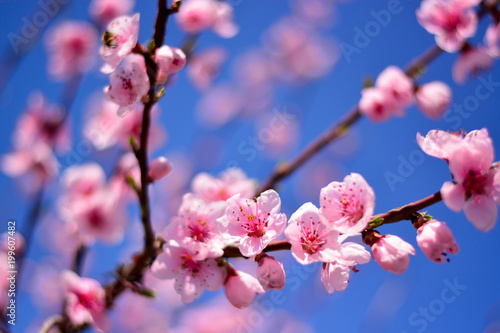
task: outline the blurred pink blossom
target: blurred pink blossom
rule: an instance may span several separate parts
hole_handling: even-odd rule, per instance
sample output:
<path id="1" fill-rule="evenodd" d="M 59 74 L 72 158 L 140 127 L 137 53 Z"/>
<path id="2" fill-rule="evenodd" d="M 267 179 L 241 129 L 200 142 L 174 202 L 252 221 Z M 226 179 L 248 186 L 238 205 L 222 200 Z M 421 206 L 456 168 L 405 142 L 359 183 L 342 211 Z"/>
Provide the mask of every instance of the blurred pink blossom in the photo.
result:
<path id="1" fill-rule="evenodd" d="M 158 65 L 158 69 L 157 78 L 158 83 L 165 83 L 167 80 L 169 75 L 179 71 L 185 66 L 186 62 L 186 56 L 182 49 L 177 48 L 164 45 L 156 50 L 155 60 Z"/>
<path id="2" fill-rule="evenodd" d="M 148 176 L 151 180 L 156 181 L 161 179 L 168 175 L 171 171 L 172 171 L 173 167 L 170 161 L 169 161 L 164 157 L 162 156 L 155 159 L 150 162 L 150 167 L 148 172 Z"/>
<path id="3" fill-rule="evenodd" d="M 216 178 L 206 173 L 201 173 L 195 176 L 192 182 L 193 191 L 199 195 L 203 199 L 208 202 L 219 201 L 224 201 L 239 193 L 241 198 L 249 198 L 253 197 L 256 185 L 254 180 L 248 178 L 244 171 L 238 168 L 230 168 L 220 174 L 219 178 Z"/>
<path id="4" fill-rule="evenodd" d="M 496 23 L 492 23 L 487 29 L 484 38 L 484 42 L 487 46 L 488 48 L 488 52 L 491 56 L 496 58 L 500 57 L 500 23 L 498 22 Z"/>
<path id="5" fill-rule="evenodd" d="M 203 91 L 212 85 L 212 83 L 217 75 L 218 75 L 223 64 L 227 58 L 227 53 L 222 47 L 213 47 L 192 55 L 188 64 L 187 70 L 187 74 L 193 85 L 199 90 Z"/>
<path id="6" fill-rule="evenodd" d="M 468 77 L 477 77 L 483 73 L 491 68 L 493 64 L 493 59 L 486 48 L 482 47 L 476 48 L 471 48 L 461 52 L 459 56 L 456 60 L 453 65 L 452 72 L 452 76 L 454 81 L 459 84 L 464 84 Z"/>
<path id="7" fill-rule="evenodd" d="M 401 111 L 398 106 L 394 96 L 384 89 L 376 88 L 370 87 L 372 88 L 366 88 L 362 90 L 362 96 L 360 100 L 358 105 L 360 112 L 366 116 L 372 121 L 376 122 L 381 121 L 386 121 L 394 114 L 399 115 Z"/>
<path id="8" fill-rule="evenodd" d="M 375 85 L 376 88 L 383 89 L 390 93 L 394 98 L 400 108 L 409 106 L 411 104 L 413 97 L 414 85 L 411 79 L 399 68 L 395 66 L 388 66 L 384 71 L 380 73 L 376 80 Z M 398 111 L 397 114 L 402 113 Z"/>
<path id="9" fill-rule="evenodd" d="M 417 18 L 420 24 L 430 33 L 435 35 L 436 44 L 445 51 L 450 52 L 457 52 L 462 46 L 466 39 L 474 36 L 477 29 L 477 15 L 472 7 L 479 4 L 481 0 L 424 0 L 417 12 Z"/>
<path id="10" fill-rule="evenodd" d="M 48 54 L 48 71 L 51 76 L 58 80 L 66 80 L 73 76 L 87 71 L 92 64 L 93 57 L 97 44 L 97 32 L 90 23 L 83 21 L 65 21 L 48 30 L 45 41 Z"/>
<path id="11" fill-rule="evenodd" d="M 18 148 L 25 148 L 38 142 L 43 142 L 60 153 L 65 153 L 69 151 L 71 146 L 70 127 L 68 120 L 62 111 L 58 106 L 49 103 L 43 94 L 38 91 L 29 96 L 27 108 L 18 121 L 14 134 L 14 146 Z"/>
<path id="12" fill-rule="evenodd" d="M 449 107 L 452 97 L 452 92 L 450 87 L 446 84 L 440 81 L 433 81 L 419 86 L 415 94 L 416 104 L 423 114 L 429 118 L 437 120 L 443 117 L 444 114 Z"/>
<path id="13" fill-rule="evenodd" d="M 99 332 L 111 332 L 111 322 L 106 310 L 106 300 L 105 291 L 97 281 L 89 278 L 82 278 L 71 271 L 65 271 L 63 274 L 63 279 L 66 290 L 66 299 L 65 310 L 68 317 L 74 325 L 80 325 L 86 323 L 93 325 Z"/>
<path id="14" fill-rule="evenodd" d="M 110 22 L 114 19 L 120 16 L 128 15 L 132 10 L 134 6 L 135 0 L 93 0 L 89 6 L 89 13 L 91 18 L 100 25 L 104 26 Z"/>

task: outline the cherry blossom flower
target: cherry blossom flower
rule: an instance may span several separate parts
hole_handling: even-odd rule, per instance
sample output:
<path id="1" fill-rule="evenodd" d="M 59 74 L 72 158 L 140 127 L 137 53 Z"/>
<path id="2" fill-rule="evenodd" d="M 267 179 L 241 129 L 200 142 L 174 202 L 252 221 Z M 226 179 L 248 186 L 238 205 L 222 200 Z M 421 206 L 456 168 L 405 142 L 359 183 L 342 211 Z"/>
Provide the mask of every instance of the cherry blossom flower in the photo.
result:
<path id="1" fill-rule="evenodd" d="M 212 0 L 189 0 L 182 4 L 179 12 L 176 16 L 177 21 L 181 29 L 182 30 L 189 34 L 198 34 L 206 30 L 211 28 L 219 35 L 224 38 L 230 38 L 235 36 L 238 32 L 238 28 L 233 21 L 233 9 L 228 3 Z"/>
<path id="2" fill-rule="evenodd" d="M 175 279 L 175 290 L 181 295 L 182 301 L 188 303 L 201 296 L 205 289 L 212 291 L 219 289 L 225 281 L 227 274 L 225 267 L 219 267 L 216 259 L 209 259 L 199 260 L 196 252 L 189 248 L 183 247 L 174 241 L 170 241 L 163 246 L 163 251 L 152 264 L 151 272 L 158 278 L 163 279 Z"/>
<path id="3" fill-rule="evenodd" d="M 148 173 L 148 176 L 151 180 L 156 181 L 161 179 L 166 176 L 172 171 L 173 167 L 170 161 L 169 161 L 164 157 L 163 156 L 158 158 L 151 161 L 150 166 Z"/>
<path id="4" fill-rule="evenodd" d="M 394 97 L 394 96 L 384 89 L 376 88 L 371 88 L 366 88 L 362 90 L 362 96 L 360 100 L 358 105 L 360 112 L 369 118 L 370 120 L 375 122 L 388 120 L 393 114 L 400 115 L 400 110 Z"/>
<path id="5" fill-rule="evenodd" d="M 255 183 L 253 179 L 248 179 L 244 171 L 238 168 L 231 168 L 224 171 L 218 179 L 206 173 L 201 173 L 195 176 L 192 182 L 192 188 L 201 198 L 208 202 L 217 201 L 225 201 L 236 194 L 240 194 L 241 198 L 250 198 L 253 196 L 255 189 Z"/>
<path id="6" fill-rule="evenodd" d="M 427 134 L 424 138 L 419 132 L 416 137 L 418 144 L 425 153 L 431 156 L 442 159 L 448 162 L 451 153 L 455 148 L 459 144 L 463 141 L 464 136 L 462 132 L 451 133 L 449 132 L 438 130 L 430 130 Z"/>
<path id="7" fill-rule="evenodd" d="M 133 109 L 149 91 L 150 85 L 149 79 L 146 70 L 143 57 L 138 55 L 130 55 L 127 57 L 130 61 L 125 61 L 120 68 L 119 68 L 110 75 L 110 86 L 107 86 L 104 90 L 108 99 L 120 106 L 116 113 L 122 117 Z"/>
<path id="8" fill-rule="evenodd" d="M 384 236 L 377 235 L 375 242 L 371 244 L 373 258 L 383 269 L 396 274 L 401 274 L 406 270 L 409 264 L 409 254 L 415 255 L 415 250 L 412 245 L 393 235 L 382 235 Z"/>
<path id="9" fill-rule="evenodd" d="M 137 43 L 138 39 L 140 14 L 136 14 L 133 16 L 122 16 L 117 18 L 110 22 L 103 36 L 104 44 L 100 50 L 100 54 L 106 63 L 101 70 L 104 73 L 111 73 L 119 66 L 122 61 L 131 51 Z"/>
<path id="10" fill-rule="evenodd" d="M 492 23 L 487 29 L 484 38 L 484 42 L 487 46 L 488 50 L 488 52 L 492 57 L 496 57 L 496 58 L 500 57 L 500 23 L 496 22 L 498 23 Z"/>
<path id="11" fill-rule="evenodd" d="M 103 26 L 107 24 L 117 17 L 123 16 L 129 14 L 132 10 L 134 6 L 134 0 L 94 0 L 90 3 L 89 10 L 90 17 L 100 25 Z"/>
<path id="12" fill-rule="evenodd" d="M 224 125 L 237 116 L 245 104 L 241 90 L 236 87 L 223 84 L 225 85 L 218 85 L 213 87 L 206 92 L 203 97 L 198 103 L 196 111 L 202 125 L 211 128 L 218 128 Z"/>
<path id="13" fill-rule="evenodd" d="M 173 239 L 187 247 L 197 254 L 196 258 L 200 260 L 207 258 L 216 258 L 223 255 L 223 248 L 233 242 L 219 234 L 216 228 L 216 220 L 224 214 L 226 207 L 226 203 L 221 201 L 219 202 L 206 203 L 200 197 L 193 193 L 189 193 L 184 196 L 178 213 L 178 217 L 171 222 L 163 232 L 163 236 L 165 240 Z"/>
<path id="14" fill-rule="evenodd" d="M 193 85 L 198 89 L 203 91 L 209 87 L 220 71 L 222 65 L 227 58 L 227 53 L 223 48 L 217 47 L 213 47 L 198 53 L 192 55 L 187 67 L 187 74 Z"/>
<path id="15" fill-rule="evenodd" d="M 177 48 L 164 45 L 156 50 L 155 60 L 158 65 L 158 69 L 157 80 L 160 83 L 165 83 L 167 80 L 169 75 L 176 72 L 180 71 L 185 66 L 186 62 L 186 56 L 182 50 Z"/>
<path id="16" fill-rule="evenodd" d="M 353 242 L 347 242 L 342 244 L 338 256 L 335 261 L 323 263 L 322 275 L 321 279 L 326 289 L 329 293 L 333 293 L 335 290 L 340 291 L 344 290 L 346 288 L 349 281 L 349 274 L 351 269 L 355 270 L 355 266 L 359 264 L 364 264 L 369 262 L 371 257 L 370 253 L 361 245 Z M 343 235 L 338 238 L 341 242 L 347 238 L 347 235 Z"/>
<path id="17" fill-rule="evenodd" d="M 453 79 L 456 83 L 460 84 L 464 84 L 466 81 L 468 76 L 478 77 L 479 75 L 488 70 L 492 67 L 493 63 L 493 59 L 488 53 L 486 48 L 482 47 L 472 48 L 462 52 L 460 54 L 453 65 L 452 72 Z"/>
<path id="18" fill-rule="evenodd" d="M 241 198 L 240 194 L 236 194 L 227 200 L 227 204 L 226 215 L 217 220 L 219 230 L 222 234 L 226 234 L 239 240 L 239 249 L 243 256 L 249 257 L 258 254 L 274 239 L 282 234 L 286 226 L 286 214 L 280 213 L 281 203 L 278 193 L 273 190 L 267 190 L 254 200 Z"/>
<path id="19" fill-rule="evenodd" d="M 471 131 L 458 146 L 450 153 L 449 162 L 449 167 L 453 177 L 453 182 L 448 181 L 444 183 L 441 189 L 441 193 L 443 200 L 447 207 L 456 212 L 463 210 L 468 220 L 480 231 L 486 232 L 492 229 L 496 222 L 498 210 L 496 205 L 500 203 L 499 191 L 500 187 L 498 174 L 500 168 L 490 168 L 494 158 L 494 152 L 492 142 L 486 129 Z"/>
<path id="20" fill-rule="evenodd" d="M 408 106 L 412 102 L 414 87 L 412 80 L 399 68 L 395 66 L 389 66 L 378 76 L 375 85 L 376 88 L 383 89 L 389 92 L 394 98 L 400 107 Z"/>
<path id="21" fill-rule="evenodd" d="M 266 292 L 272 289 L 279 290 L 283 289 L 285 285 L 286 275 L 282 263 L 271 256 L 263 255 L 258 259 L 257 276 L 258 281 Z"/>
<path id="22" fill-rule="evenodd" d="M 111 321 L 106 311 L 106 298 L 105 291 L 97 281 L 89 278 L 82 278 L 78 276 L 73 272 L 66 270 L 63 274 L 63 279 L 66 290 L 66 298 L 65 311 L 72 324 L 79 325 L 87 323 L 92 325 L 100 332 L 110 332 L 111 328 Z"/>
<path id="23" fill-rule="evenodd" d="M 309 202 L 302 205 L 290 218 L 285 233 L 287 239 L 291 246 L 292 254 L 297 261 L 302 264 L 309 264 L 317 261 L 328 262 L 335 261 L 339 257 L 340 245 L 338 240 L 339 234 L 337 231 L 330 228 L 323 222 L 319 209 Z"/>
<path id="24" fill-rule="evenodd" d="M 14 146 L 17 148 L 25 148 L 38 142 L 42 142 L 53 148 L 58 152 L 63 153 L 67 152 L 70 148 L 71 143 L 70 132 L 70 127 L 65 119 L 65 116 L 61 109 L 55 105 L 49 103 L 42 93 L 36 92 L 29 97 L 27 108 L 18 121 L 14 134 Z"/>
<path id="25" fill-rule="evenodd" d="M 0 163 L 0 169 L 7 175 L 11 177 L 22 177 L 22 186 L 29 194 L 37 191 L 46 183 L 55 177 L 59 171 L 59 164 L 52 151 L 47 145 L 41 142 L 39 142 L 23 149 L 17 150 L 3 156 Z"/>
<path id="26" fill-rule="evenodd" d="M 425 116 L 437 120 L 441 118 L 449 107 L 452 96 L 452 91 L 448 85 L 439 81 L 434 81 L 429 83 L 424 84 L 418 88 L 415 94 L 416 104 Z"/>
<path id="27" fill-rule="evenodd" d="M 328 226 L 344 234 L 355 234 L 364 230 L 367 226 L 373 214 L 375 197 L 373 189 L 370 187 L 362 176 L 356 173 L 352 173 L 344 178 L 344 182 L 332 182 L 321 190 L 320 197 L 321 213 L 325 219 L 324 223 Z"/>
<path id="28" fill-rule="evenodd" d="M 418 244 L 426 256 L 431 260 L 437 263 L 444 263 L 446 258 L 445 259 L 446 252 L 453 254 L 458 254 L 459 248 L 449 227 L 443 222 L 431 220 L 419 227 L 417 231 L 418 233 L 416 238 Z"/>
<path id="29" fill-rule="evenodd" d="M 83 21 L 64 21 L 51 29 L 47 33 L 45 42 L 49 57 L 48 62 L 48 71 L 51 76 L 58 80 L 65 80 L 77 74 L 87 71 L 92 64 L 93 56 L 97 43 L 97 32 L 90 23 Z"/>
<path id="30" fill-rule="evenodd" d="M 240 271 L 232 270 L 234 271 L 229 274 L 225 283 L 225 290 L 226 296 L 230 303 L 236 308 L 241 309 L 248 307 L 253 301 L 255 297 L 258 293 L 263 293 L 265 292 L 258 280 L 254 277 L 244 272 Z"/>
<path id="31" fill-rule="evenodd" d="M 472 7 L 479 4 L 480 0 L 424 0 L 417 12 L 417 18 L 420 24 L 430 33 L 435 35 L 436 44 L 444 50 L 451 53 L 459 50 L 462 46 L 466 39 L 474 36 L 477 29 L 477 16 Z"/>

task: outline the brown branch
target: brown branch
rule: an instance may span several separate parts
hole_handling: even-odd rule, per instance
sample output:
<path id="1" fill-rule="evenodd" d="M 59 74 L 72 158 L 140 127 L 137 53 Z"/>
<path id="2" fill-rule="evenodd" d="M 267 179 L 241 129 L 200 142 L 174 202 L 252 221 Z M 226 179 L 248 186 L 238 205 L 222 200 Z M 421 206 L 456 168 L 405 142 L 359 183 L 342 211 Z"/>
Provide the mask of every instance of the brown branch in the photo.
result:
<path id="1" fill-rule="evenodd" d="M 337 139 L 346 133 L 352 125 L 362 118 L 362 114 L 360 112 L 357 104 L 356 104 L 336 123 L 325 131 L 288 162 L 281 162 L 275 168 L 270 175 L 259 187 L 256 194 L 264 192 L 265 190 L 273 188 L 278 182 L 290 175 L 317 153 L 321 151 L 325 146 Z M 421 74 L 424 68 L 445 51 L 434 45 L 410 62 L 405 68 L 405 73 L 411 78 L 415 78 Z M 493 8 L 495 8 L 497 1 L 495 1 L 491 4 L 485 5 L 483 2 L 477 14 L 480 19 Z"/>

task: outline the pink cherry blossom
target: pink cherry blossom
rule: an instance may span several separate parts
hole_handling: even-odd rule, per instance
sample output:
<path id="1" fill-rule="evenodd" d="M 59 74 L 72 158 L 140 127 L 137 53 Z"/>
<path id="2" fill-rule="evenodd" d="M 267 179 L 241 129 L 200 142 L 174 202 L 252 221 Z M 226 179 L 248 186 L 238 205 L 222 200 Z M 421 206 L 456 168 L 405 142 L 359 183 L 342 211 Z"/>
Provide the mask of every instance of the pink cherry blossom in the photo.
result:
<path id="1" fill-rule="evenodd" d="M 41 142 L 37 142 L 30 146 L 23 149 L 17 150 L 3 156 L 0 163 L 0 169 L 7 175 L 11 177 L 22 177 L 22 186 L 29 194 L 37 191 L 46 183 L 55 177 L 59 171 L 59 164 L 52 151 L 47 145 Z"/>
<path id="2" fill-rule="evenodd" d="M 224 171 L 218 179 L 206 173 L 201 173 L 195 176 L 192 182 L 193 191 L 197 193 L 201 198 L 208 202 L 217 201 L 225 201 L 236 194 L 240 194 L 241 198 L 250 198 L 254 195 L 255 187 L 255 183 L 253 179 L 248 179 L 244 171 L 238 168 L 231 168 Z"/>
<path id="3" fill-rule="evenodd" d="M 222 216 L 226 209 L 226 203 L 221 201 L 209 203 L 204 202 L 200 197 L 193 193 L 189 193 L 183 196 L 182 204 L 179 209 L 178 216 L 165 229 L 162 236 L 167 240 L 172 239 L 176 240 L 197 254 L 195 259 L 216 258 L 222 256 L 224 247 L 232 242 L 219 234 L 216 228 L 216 220 Z"/>
<path id="4" fill-rule="evenodd" d="M 243 93 L 236 87 L 223 84 L 225 85 L 218 85 L 213 87 L 206 92 L 203 97 L 198 103 L 196 112 L 201 124 L 208 128 L 217 128 L 223 126 L 237 116 L 243 107 L 245 102 L 243 99 Z"/>
<path id="5" fill-rule="evenodd" d="M 110 22 L 105 32 L 103 37 L 105 40 L 103 45 L 100 50 L 100 54 L 106 63 L 101 69 L 103 73 L 111 73 L 119 66 L 122 61 L 131 51 L 137 43 L 138 39 L 140 14 L 136 14 L 133 16 L 121 16 Z"/>
<path id="6" fill-rule="evenodd" d="M 466 39 L 474 36 L 477 29 L 477 15 L 472 7 L 479 4 L 480 0 L 424 0 L 417 12 L 417 18 L 420 24 L 430 33 L 435 35 L 436 44 L 445 51 L 450 52 L 456 52 L 461 48 Z"/>
<path id="7" fill-rule="evenodd" d="M 341 291 L 345 289 L 349 281 L 349 274 L 351 269 L 355 271 L 355 266 L 359 264 L 364 264 L 369 262 L 371 257 L 370 253 L 362 245 L 352 242 L 341 243 L 341 247 L 337 257 L 334 261 L 323 263 L 322 275 L 321 279 L 326 289 L 329 293 L 333 293 L 336 290 Z M 347 238 L 347 235 L 343 235 L 339 237 L 339 241 L 342 242 Z"/>
<path id="8" fill-rule="evenodd" d="M 386 121 L 394 114 L 399 115 L 401 111 L 400 110 L 396 101 L 393 95 L 384 89 L 376 88 L 366 88 L 362 90 L 362 96 L 360 100 L 358 105 L 360 112 L 366 116 L 372 121 L 377 122 L 382 121 Z"/>
<path id="9" fill-rule="evenodd" d="M 107 24 L 115 18 L 129 14 L 132 10 L 134 6 L 134 0 L 94 0 L 90 3 L 89 10 L 90 17 L 100 25 L 103 26 Z"/>
<path id="10" fill-rule="evenodd" d="M 412 80 L 399 68 L 395 66 L 389 66 L 378 76 L 375 85 L 376 88 L 383 89 L 389 92 L 394 98 L 400 107 L 408 106 L 412 102 L 414 87 Z"/>
<path id="11" fill-rule="evenodd" d="M 238 28 L 233 21 L 233 9 L 228 3 L 212 0 L 190 0 L 183 3 L 179 12 L 176 16 L 177 21 L 181 29 L 187 33 L 192 34 L 198 34 L 204 31 L 211 28 L 222 37 L 226 38 L 230 38 L 234 36 L 238 33 Z"/>
<path id="12" fill-rule="evenodd" d="M 434 220 L 430 220 L 417 229 L 418 234 L 416 238 L 418 244 L 426 256 L 431 260 L 437 263 L 444 263 L 446 258 L 445 259 L 446 252 L 453 254 L 458 254 L 459 248 L 449 227 L 445 223 Z"/>
<path id="13" fill-rule="evenodd" d="M 283 289 L 285 285 L 286 275 L 282 263 L 271 256 L 264 255 L 260 257 L 258 261 L 257 274 L 257 278 L 259 282 L 263 288 L 266 292 L 272 289 L 279 290 Z"/>
<path id="14" fill-rule="evenodd" d="M 229 274 L 225 283 L 225 293 L 227 298 L 232 305 L 238 309 L 242 309 L 248 307 L 253 301 L 255 297 L 258 293 L 263 293 L 265 292 L 258 280 L 254 277 L 244 272 L 235 270 Z"/>
<path id="15" fill-rule="evenodd" d="M 484 38 L 484 42 L 487 46 L 488 48 L 488 52 L 492 57 L 496 57 L 496 58 L 500 57 L 500 23 L 496 22 L 498 23 L 492 23 L 487 29 Z"/>
<path id="16" fill-rule="evenodd" d="M 423 151 L 427 154 L 434 157 L 442 159 L 448 162 L 451 153 L 455 148 L 459 144 L 463 141 L 464 135 L 462 132 L 458 132 L 452 133 L 444 131 L 438 130 L 430 130 L 424 138 L 419 132 L 416 137 L 417 142 Z"/>
<path id="17" fill-rule="evenodd" d="M 286 226 L 286 214 L 280 213 L 281 205 L 281 201 L 277 192 L 273 190 L 267 190 L 258 197 L 253 199 L 247 199 L 241 198 L 240 194 L 236 194 L 227 200 L 226 216 L 221 217 L 217 220 L 219 229 L 221 233 L 226 234 L 239 240 L 239 249 L 243 256 L 249 257 L 258 254 L 274 239 L 282 234 Z"/>
<path id="18" fill-rule="evenodd" d="M 435 81 L 424 84 L 418 88 L 415 94 L 416 104 L 423 114 L 429 118 L 437 120 L 441 118 L 449 107 L 452 97 L 452 91 L 448 85 L 439 81 Z"/>
<path id="19" fill-rule="evenodd" d="M 373 258 L 383 269 L 398 274 L 403 273 L 407 268 L 409 264 L 409 254 L 415 255 L 415 250 L 412 245 L 393 235 L 387 235 L 381 236 L 379 235 L 375 243 L 371 245 Z"/>
<path id="20" fill-rule="evenodd" d="M 167 80 L 169 75 L 176 72 L 180 71 L 185 66 L 186 62 L 186 56 L 182 50 L 177 48 L 164 45 L 156 50 L 155 60 L 158 65 L 158 69 L 157 80 L 160 83 L 165 83 Z"/>
<path id="21" fill-rule="evenodd" d="M 65 310 L 68 317 L 73 324 L 78 325 L 87 323 L 92 325 L 100 332 L 111 332 L 111 321 L 106 311 L 106 298 L 105 291 L 97 281 L 89 278 L 82 278 L 78 276 L 73 272 L 66 270 L 63 274 L 63 279 L 66 290 L 66 299 Z"/>
<path id="22" fill-rule="evenodd" d="M 472 48 L 462 52 L 460 54 L 453 65 L 452 72 L 453 79 L 456 83 L 460 84 L 464 84 L 468 77 L 477 77 L 483 73 L 491 68 L 493 64 L 493 59 L 488 53 L 486 48 L 482 47 Z"/>
<path id="23" fill-rule="evenodd" d="M 116 132 L 118 127 L 121 123 L 118 118 L 117 113 L 119 106 L 116 104 L 104 98 L 101 94 L 92 99 L 87 112 L 88 117 L 84 125 L 83 134 L 92 144 L 97 150 L 103 150 L 111 147 L 117 143 L 117 139 Z"/>
<path id="24" fill-rule="evenodd" d="M 106 97 L 111 101 L 119 105 L 120 106 L 116 113 L 120 116 L 123 116 L 132 110 L 148 92 L 150 88 L 150 84 L 143 58 L 138 55 L 130 55 L 129 61 L 125 61 L 120 68 L 119 68 L 110 75 L 110 85 L 105 88 Z"/>
<path id="25" fill-rule="evenodd" d="M 150 166 L 148 173 L 148 177 L 152 180 L 154 181 L 159 180 L 166 176 L 172 171 L 173 167 L 171 163 L 164 157 L 160 157 L 151 161 Z"/>
<path id="26" fill-rule="evenodd" d="M 373 190 L 368 184 L 362 176 L 356 173 L 353 173 L 345 177 L 343 182 L 332 182 L 321 190 L 320 197 L 321 212 L 325 219 L 324 223 L 328 226 L 344 234 L 355 234 L 364 230 L 367 226 L 373 214 L 374 210 L 375 195 Z"/>
<path id="27" fill-rule="evenodd" d="M 87 71 L 92 64 L 93 57 L 97 43 L 97 32 L 90 23 L 83 21 L 64 21 L 51 29 L 47 33 L 45 41 L 49 57 L 48 62 L 48 71 L 51 76 L 58 80 L 65 80 L 77 74 Z"/>
<path id="28" fill-rule="evenodd" d="M 121 197 L 116 193 L 106 188 L 75 200 L 71 205 L 71 210 L 67 215 L 68 222 L 73 223 L 78 227 L 78 231 L 82 238 L 91 243 L 95 239 L 99 239 L 105 242 L 112 243 L 116 243 L 122 240 L 124 232 L 126 221 L 124 210 L 121 204 Z"/>
<path id="29" fill-rule="evenodd" d="M 194 53 L 191 57 L 187 67 L 187 74 L 193 85 L 198 89 L 203 91 L 210 86 L 217 75 L 218 75 L 223 64 L 227 58 L 227 53 L 223 48 L 217 47 L 213 47 L 198 53 Z"/>
<path id="30" fill-rule="evenodd" d="M 302 21 L 303 19 L 307 25 L 315 27 L 326 27 L 330 26 L 336 15 L 336 11 L 334 7 L 335 3 L 327 0 L 294 0 L 291 4 L 295 15 L 299 17 Z"/>
<path id="31" fill-rule="evenodd" d="M 470 132 L 462 143 L 456 146 L 454 150 L 450 153 L 449 163 L 449 167 L 453 177 L 453 182 L 448 181 L 444 183 L 441 189 L 441 193 L 443 200 L 447 207 L 456 212 L 461 211 L 463 209 L 468 220 L 480 231 L 486 232 L 492 229 L 496 222 L 499 200 L 498 168 L 490 168 L 494 158 L 494 152 L 491 138 L 490 138 L 486 129 Z"/>
<path id="32" fill-rule="evenodd" d="M 181 295 L 182 301 L 188 303 L 201 296 L 205 289 L 212 291 L 219 289 L 226 279 L 227 272 L 224 267 L 219 267 L 216 259 L 210 259 L 198 260 L 196 252 L 189 248 L 183 247 L 178 244 L 174 241 L 169 241 L 163 248 L 163 252 L 159 255 L 153 263 L 151 268 L 153 275 L 161 279 L 175 279 L 175 290 Z"/>
<path id="33" fill-rule="evenodd" d="M 340 245 L 338 240 L 339 234 L 337 231 L 330 228 L 323 222 L 319 209 L 309 202 L 302 205 L 290 218 L 285 233 L 287 239 L 291 246 L 292 254 L 297 261 L 302 264 L 309 264 L 317 261 L 328 262 L 336 260 L 338 257 L 340 249 Z"/>
<path id="34" fill-rule="evenodd" d="M 28 100 L 28 104 L 27 108 L 18 121 L 14 134 L 14 145 L 18 148 L 25 148 L 38 142 L 42 142 L 53 148 L 60 153 L 66 153 L 70 148 L 71 143 L 70 128 L 63 112 L 57 105 L 50 104 L 42 93 L 36 92 L 31 95 Z"/>

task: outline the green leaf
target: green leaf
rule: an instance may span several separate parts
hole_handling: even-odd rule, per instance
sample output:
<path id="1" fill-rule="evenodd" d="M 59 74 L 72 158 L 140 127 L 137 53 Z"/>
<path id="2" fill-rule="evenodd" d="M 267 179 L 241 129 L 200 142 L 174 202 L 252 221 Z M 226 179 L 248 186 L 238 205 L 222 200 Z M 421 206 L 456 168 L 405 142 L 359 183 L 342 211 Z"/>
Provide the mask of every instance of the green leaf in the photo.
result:
<path id="1" fill-rule="evenodd" d="M 369 225 L 373 228 L 375 228 L 383 224 L 384 220 L 383 218 L 378 217 L 373 219 L 369 222 Z"/>

